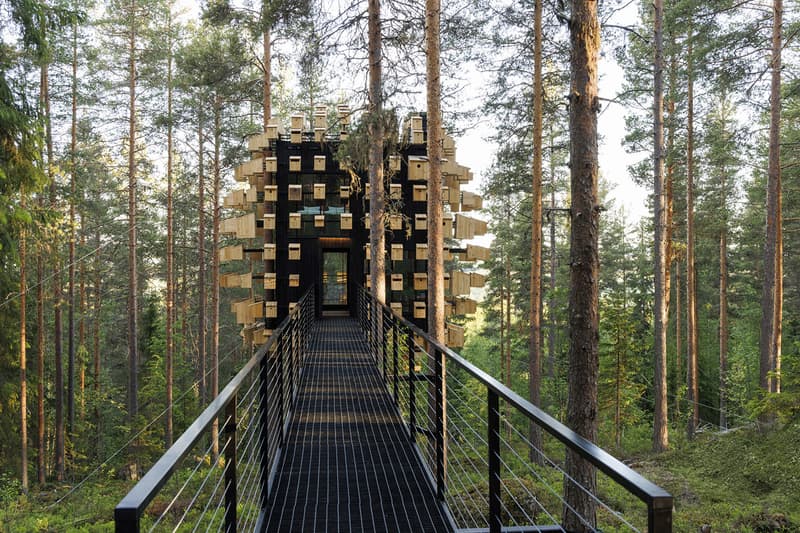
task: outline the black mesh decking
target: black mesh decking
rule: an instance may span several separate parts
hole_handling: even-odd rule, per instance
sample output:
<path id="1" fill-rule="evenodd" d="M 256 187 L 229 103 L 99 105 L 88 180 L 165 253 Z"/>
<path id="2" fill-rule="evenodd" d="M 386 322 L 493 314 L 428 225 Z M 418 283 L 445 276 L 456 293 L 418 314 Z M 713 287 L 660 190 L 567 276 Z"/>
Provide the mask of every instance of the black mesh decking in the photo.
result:
<path id="1" fill-rule="evenodd" d="M 394 532 L 449 531 L 439 507 L 378 373 L 368 354 L 366 342 L 355 320 L 350 318 L 325 318 L 318 320 L 314 328 L 299 395 L 270 501 L 267 531 L 313 532 L 318 531 L 389 531 Z"/>

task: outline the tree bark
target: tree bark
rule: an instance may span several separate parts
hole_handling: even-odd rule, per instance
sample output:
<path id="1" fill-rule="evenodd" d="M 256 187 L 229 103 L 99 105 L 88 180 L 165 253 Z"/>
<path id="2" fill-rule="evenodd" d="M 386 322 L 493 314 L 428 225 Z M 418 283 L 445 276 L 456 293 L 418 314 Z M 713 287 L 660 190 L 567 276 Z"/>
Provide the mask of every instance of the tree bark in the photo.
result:
<path id="1" fill-rule="evenodd" d="M 77 139 L 77 23 L 73 21 L 72 50 L 71 108 L 70 173 L 69 220 L 68 283 L 68 374 L 67 407 L 68 414 L 67 433 L 71 439 L 75 428 L 75 360 L 76 356 L 75 337 L 75 267 L 76 223 L 75 201 L 76 191 L 76 161 Z"/>
<path id="2" fill-rule="evenodd" d="M 532 208 L 530 285 L 529 302 L 530 307 L 529 356 L 528 364 L 529 384 L 529 399 L 535 406 L 540 406 L 541 368 L 541 313 L 542 291 L 541 269 L 542 243 L 542 169 L 543 162 L 542 151 L 544 94 L 542 80 L 542 0 L 535 0 L 534 11 L 534 34 L 533 149 L 532 188 Z M 529 436 L 531 447 L 529 454 L 531 460 L 538 464 L 542 462 L 541 454 L 537 451 L 542 449 L 541 429 L 531 421 L 529 429 Z"/>
<path id="3" fill-rule="evenodd" d="M 129 272 L 128 299 L 128 371 L 129 375 L 128 394 L 128 419 L 132 431 L 138 412 L 138 294 L 136 210 L 137 179 L 136 170 L 136 133 L 137 129 L 136 118 L 136 15 L 136 0 L 131 0 L 130 4 L 129 51 L 128 67 L 129 87 L 129 104 L 128 173 L 128 250 Z"/>
<path id="4" fill-rule="evenodd" d="M 37 251 L 37 369 L 37 480 L 39 485 L 43 486 L 46 481 L 45 413 L 44 407 L 45 399 L 44 395 L 45 367 L 44 303 L 45 299 L 44 288 L 44 246 L 40 244 Z M 39 196 L 39 208 L 43 207 L 43 198 Z"/>
<path id="5" fill-rule="evenodd" d="M 99 405 L 100 395 L 100 371 L 101 367 L 100 344 L 100 327 L 102 299 L 102 276 L 100 256 L 99 253 L 95 255 L 94 272 L 94 292 L 93 296 L 94 302 L 93 335 L 93 384 L 95 399 L 94 416 L 97 435 L 95 454 L 96 458 L 101 457 L 103 440 L 102 421 Z M 100 230 L 98 226 L 95 231 L 95 249 L 99 251 L 101 240 Z"/>
<path id="6" fill-rule="evenodd" d="M 271 38 L 269 28 L 265 27 L 263 35 L 263 62 L 264 66 L 263 79 L 263 107 L 264 111 L 263 118 L 263 124 L 264 132 L 266 132 L 269 121 L 271 117 L 271 44 Z"/>
<path id="7" fill-rule="evenodd" d="M 781 201 L 780 136 L 781 101 L 780 91 L 781 85 L 781 66 L 782 20 L 783 4 L 782 0 L 773 0 L 772 52 L 770 65 L 771 75 L 769 147 L 766 204 L 766 235 L 764 253 L 764 280 L 762 296 L 762 313 L 760 335 L 760 387 L 767 392 L 776 392 L 778 388 L 775 373 L 779 366 L 777 352 L 780 342 L 780 331 L 779 326 L 782 310 L 778 303 L 782 296 L 782 262 L 780 258 L 782 253 L 781 239 L 782 235 Z"/>
<path id="8" fill-rule="evenodd" d="M 23 493 L 27 494 L 29 487 L 28 473 L 27 394 L 27 334 L 26 327 L 27 287 L 26 282 L 27 252 L 26 247 L 27 243 L 26 227 L 20 229 L 19 240 L 20 271 L 19 275 L 20 301 L 19 363 L 20 367 L 20 434 L 21 486 Z M 26 193 L 23 186 L 21 192 L 21 209 L 26 209 Z"/>
<path id="9" fill-rule="evenodd" d="M 172 35 L 172 6 L 170 1 L 167 6 L 167 15 L 168 19 L 167 28 L 168 49 L 167 56 L 167 231 L 166 254 L 166 320 L 165 331 L 166 352 L 165 357 L 166 407 L 165 445 L 167 449 L 173 444 L 173 370 L 174 346 L 173 332 L 175 312 L 174 307 L 175 292 L 174 287 L 174 244 L 173 183 L 173 105 L 172 68 L 173 64 Z"/>
<path id="10" fill-rule="evenodd" d="M 573 0 L 572 5 L 570 30 L 571 50 L 571 84 L 569 97 L 570 163 L 572 205 L 570 210 L 571 220 L 569 315 L 569 329 L 570 333 L 567 426 L 591 441 L 596 441 L 598 424 L 597 415 L 598 360 L 599 336 L 598 293 L 599 264 L 598 245 L 599 222 L 598 189 L 597 117 L 599 111 L 597 62 L 600 44 L 600 31 L 596 2 L 589 0 Z M 565 529 L 579 532 L 592 531 L 596 523 L 595 503 L 584 491 L 594 494 L 596 490 L 596 473 L 594 467 L 575 452 L 567 451 L 565 470 L 572 480 L 564 479 L 565 504 L 563 514 L 563 525 Z"/>
<path id="11" fill-rule="evenodd" d="M 729 331 L 728 320 L 728 276 L 727 253 L 727 221 L 725 221 L 720 233 L 719 245 L 720 249 L 719 311 L 719 388 L 719 408 L 720 412 L 719 423 L 721 429 L 727 429 L 727 416 L 726 412 L 727 406 L 727 367 Z M 725 186 L 723 176 L 723 192 Z"/>
<path id="12" fill-rule="evenodd" d="M 203 408 L 207 400 L 206 361 L 206 278 L 205 237 L 205 186 L 204 161 L 203 102 L 198 106 L 198 373 L 200 404 Z"/>
<path id="13" fill-rule="evenodd" d="M 690 22 L 687 49 L 687 189 L 686 193 L 687 215 L 687 282 L 686 287 L 687 295 L 687 399 L 689 403 L 690 413 L 687 423 L 687 437 L 692 439 L 699 422 L 699 408 L 698 365 L 697 361 L 698 353 L 698 338 L 695 252 L 694 205 L 694 106 L 693 35 L 692 26 Z"/>
<path id="14" fill-rule="evenodd" d="M 219 95 L 214 96 L 214 151 L 212 197 L 212 259 L 211 282 L 212 289 L 211 318 L 211 400 L 215 399 L 219 392 L 219 337 L 220 265 L 218 252 L 220 232 L 220 212 L 219 197 L 221 185 L 221 163 L 220 159 L 221 153 L 221 111 L 222 101 Z M 218 430 L 218 421 L 216 418 L 212 426 L 213 455 L 216 459 L 219 453 Z"/>
<path id="15" fill-rule="evenodd" d="M 548 306 L 549 323 L 548 336 L 548 376 L 551 380 L 555 378 L 555 365 L 556 315 L 556 287 L 557 265 L 556 240 L 556 230 L 554 212 L 551 210 L 550 217 L 549 233 L 550 251 L 550 272 Z M 554 151 L 552 130 L 551 132 L 550 139 L 550 177 L 551 181 L 550 204 L 551 209 L 555 209 L 555 192 L 556 188 L 555 179 L 555 162 L 553 156 Z"/>
<path id="16" fill-rule="evenodd" d="M 53 270 L 55 274 L 52 287 L 53 292 L 54 332 L 54 367 L 55 425 L 54 461 L 57 481 L 63 481 L 65 477 L 65 452 L 63 398 L 64 394 L 62 348 L 62 313 L 61 267 L 60 254 L 57 248 L 57 240 L 52 243 L 51 255 L 53 259 Z M 41 68 L 41 98 L 45 117 L 46 157 L 48 181 L 50 182 L 50 199 L 51 209 L 57 209 L 57 198 L 55 181 L 53 177 L 53 165 L 52 161 L 53 151 L 51 113 L 49 91 L 49 65 L 45 62 Z"/>
<path id="17" fill-rule="evenodd" d="M 666 367 L 667 349 L 667 313 L 666 280 L 668 266 L 667 219 L 667 194 L 664 177 L 663 96 L 663 0 L 654 0 L 654 101 L 653 110 L 654 132 L 653 158 L 654 170 L 654 240 L 655 248 L 654 283 L 655 287 L 654 308 L 654 420 L 653 447 L 656 452 L 668 449 L 667 391 Z"/>
<path id="18" fill-rule="evenodd" d="M 384 193 L 383 150 L 384 128 L 382 112 L 383 97 L 382 92 L 382 48 L 380 0 L 368 0 L 369 74 L 369 154 L 368 169 L 370 189 L 370 273 L 371 289 L 377 300 L 382 303 L 386 302 L 384 204 Z"/>

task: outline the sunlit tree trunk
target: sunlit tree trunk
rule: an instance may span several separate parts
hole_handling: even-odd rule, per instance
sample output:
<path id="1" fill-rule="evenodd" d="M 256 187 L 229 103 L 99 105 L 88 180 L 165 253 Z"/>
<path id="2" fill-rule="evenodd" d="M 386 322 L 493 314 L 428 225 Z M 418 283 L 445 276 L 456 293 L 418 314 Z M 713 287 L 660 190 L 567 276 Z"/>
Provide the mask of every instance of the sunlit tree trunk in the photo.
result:
<path id="1" fill-rule="evenodd" d="M 370 215 L 370 271 L 371 289 L 377 300 L 384 304 L 386 300 L 384 206 L 383 141 L 384 135 L 384 128 L 382 112 L 383 95 L 381 62 L 382 54 L 380 0 L 368 0 L 369 18 L 369 43 L 368 47 L 369 63 L 369 154 L 368 169 L 370 189 L 369 207 Z"/>
<path id="2" fill-rule="evenodd" d="M 541 267 L 542 245 L 542 148 L 543 126 L 542 122 L 544 97 L 543 93 L 542 78 L 542 0 L 535 0 L 534 13 L 534 44 L 533 143 L 531 248 L 530 285 L 529 303 L 530 307 L 529 356 L 528 364 L 529 384 L 529 399 L 536 406 L 540 406 L 541 368 L 541 311 L 542 293 Z M 531 445 L 530 459 L 538 463 L 542 462 L 541 455 L 536 451 L 542 448 L 541 431 L 536 423 L 530 422 L 529 437 Z"/>
<path id="3" fill-rule="evenodd" d="M 76 170 L 77 132 L 77 23 L 73 22 L 72 45 L 71 110 L 70 145 L 70 172 L 69 218 L 68 279 L 68 347 L 67 426 L 67 432 L 71 439 L 75 430 L 75 366 L 76 362 L 75 329 L 75 261 L 76 235 Z"/>
<path id="4" fill-rule="evenodd" d="M 663 0 L 654 0 L 654 59 L 653 63 L 654 77 L 654 102 L 653 106 L 654 138 L 653 158 L 654 170 L 654 188 L 655 270 L 654 281 L 655 287 L 654 310 L 654 397 L 655 401 L 654 414 L 653 447 L 657 452 L 668 448 L 667 392 L 666 366 L 667 350 L 667 313 L 666 280 L 668 265 L 667 218 L 668 214 L 667 195 L 664 176 L 663 101 Z"/>
<path id="5" fill-rule="evenodd" d="M 687 153 L 687 189 L 686 193 L 687 228 L 687 288 L 687 399 L 689 403 L 690 413 L 687 423 L 687 436 L 692 439 L 699 422 L 698 385 L 698 338 L 696 285 L 694 199 L 694 106 L 693 35 L 692 26 L 690 23 L 687 50 Z"/>
<path id="6" fill-rule="evenodd" d="M 20 434 L 21 486 L 23 493 L 27 493 L 29 488 L 28 472 L 27 395 L 27 334 L 26 325 L 27 315 L 26 311 L 27 301 L 26 269 L 27 265 L 27 228 L 23 227 L 20 231 L 19 242 L 20 274 L 19 272 L 20 308 L 19 355 L 20 373 L 20 394 L 19 398 L 20 416 Z M 25 188 L 21 192 L 21 207 L 24 211 L 26 205 Z"/>
<path id="7" fill-rule="evenodd" d="M 37 251 L 37 368 L 37 480 L 39 485 L 43 486 L 46 481 L 45 413 L 44 405 L 45 401 L 44 387 L 45 383 L 45 351 L 44 308 L 45 297 L 44 284 L 44 260 L 45 246 L 40 244 Z M 43 197 L 39 196 L 39 209 L 43 208 Z"/>
<path id="8" fill-rule="evenodd" d="M 597 406 L 599 331 L 598 298 L 599 260 L 598 249 L 599 219 L 598 190 L 597 116 L 599 110 L 597 61 L 600 45 L 600 31 L 596 2 L 589 0 L 572 0 L 570 31 L 571 51 L 570 63 L 569 122 L 570 133 L 571 223 L 569 313 L 569 330 L 570 334 L 567 425 L 585 438 L 595 442 L 597 435 Z M 563 514 L 563 527 L 570 531 L 582 532 L 594 530 L 596 521 L 595 503 L 586 493 L 594 494 L 596 490 L 596 473 L 592 465 L 575 452 L 567 451 L 565 469 L 570 479 L 565 478 L 564 487 L 565 503 Z"/>

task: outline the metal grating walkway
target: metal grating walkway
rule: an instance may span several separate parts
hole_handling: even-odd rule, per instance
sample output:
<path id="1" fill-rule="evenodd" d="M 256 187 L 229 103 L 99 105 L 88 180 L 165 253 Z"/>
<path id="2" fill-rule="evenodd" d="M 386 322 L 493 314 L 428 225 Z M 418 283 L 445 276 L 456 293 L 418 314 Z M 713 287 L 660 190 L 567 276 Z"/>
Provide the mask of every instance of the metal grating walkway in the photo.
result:
<path id="1" fill-rule="evenodd" d="M 324 318 L 318 320 L 313 330 L 301 386 L 270 501 L 267 531 L 390 531 L 394 532 L 449 531 L 436 499 L 410 444 L 404 427 L 369 355 L 366 341 L 354 318 Z"/>

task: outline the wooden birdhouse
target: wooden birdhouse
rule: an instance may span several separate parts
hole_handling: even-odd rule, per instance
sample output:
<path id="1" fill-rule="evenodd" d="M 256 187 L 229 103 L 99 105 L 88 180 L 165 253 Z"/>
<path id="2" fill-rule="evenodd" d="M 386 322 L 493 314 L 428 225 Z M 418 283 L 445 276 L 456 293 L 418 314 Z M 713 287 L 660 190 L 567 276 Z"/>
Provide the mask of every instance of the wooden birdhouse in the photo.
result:
<path id="1" fill-rule="evenodd" d="M 403 261 L 403 244 L 391 244 L 391 254 L 390 256 L 392 261 Z"/>
<path id="2" fill-rule="evenodd" d="M 401 156 L 397 155 L 389 155 L 389 169 L 394 172 L 399 172 L 401 169 Z"/>
<path id="3" fill-rule="evenodd" d="M 427 215 L 423 214 L 415 214 L 415 220 L 414 231 L 427 231 Z"/>
<path id="4" fill-rule="evenodd" d="M 427 273 L 415 273 L 413 280 L 414 290 L 419 291 L 426 291 L 428 282 Z"/>
<path id="5" fill-rule="evenodd" d="M 301 160 L 302 162 L 301 156 L 289 156 L 289 168 L 290 172 L 301 172 Z"/>
<path id="6" fill-rule="evenodd" d="M 304 128 L 305 118 L 305 114 L 295 114 L 291 116 L 291 130 L 301 130 Z"/>
<path id="7" fill-rule="evenodd" d="M 300 274 L 290 274 L 289 277 L 289 287 L 299 287 L 300 285 Z"/>
<path id="8" fill-rule="evenodd" d="M 390 199 L 395 200 L 402 200 L 402 186 L 399 184 L 390 184 Z"/>
<path id="9" fill-rule="evenodd" d="M 301 257 L 301 243 L 290 243 L 288 247 L 288 252 L 289 257 L 287 258 L 291 261 L 299 261 Z"/>
<path id="10" fill-rule="evenodd" d="M 341 199 L 349 199 L 350 195 L 350 187 L 348 186 L 340 186 L 339 191 L 339 195 Z"/>
<path id="11" fill-rule="evenodd" d="M 277 202 L 278 198 L 278 190 L 277 185 L 266 185 L 264 188 L 264 202 Z"/>
<path id="12" fill-rule="evenodd" d="M 415 247 L 415 256 L 416 260 L 421 261 L 427 261 L 428 255 L 428 247 L 427 243 L 417 243 Z"/>
<path id="13" fill-rule="evenodd" d="M 292 129 L 290 132 L 290 142 L 294 144 L 298 144 L 302 142 L 302 130 L 298 129 Z"/>
<path id="14" fill-rule="evenodd" d="M 298 230 L 302 228 L 302 216 L 300 212 L 289 213 L 289 229 L 293 229 Z"/>
<path id="15" fill-rule="evenodd" d="M 318 171 L 323 172 L 326 170 L 326 155 L 314 155 L 314 171 Z"/>
<path id="16" fill-rule="evenodd" d="M 267 318 L 277 318 L 277 301 L 268 301 L 264 303 L 264 316 Z"/>
<path id="17" fill-rule="evenodd" d="M 340 213 L 340 229 L 345 230 L 352 230 L 352 223 L 353 219 L 351 213 Z"/>
<path id="18" fill-rule="evenodd" d="M 263 214 L 263 226 L 265 230 L 274 230 L 276 227 L 276 214 Z"/>
<path id="19" fill-rule="evenodd" d="M 427 157 L 417 156 L 409 156 L 408 171 L 408 179 L 411 181 L 427 181 L 429 172 L 428 167 L 429 163 Z"/>
<path id="20" fill-rule="evenodd" d="M 290 184 L 288 187 L 288 201 L 302 201 L 302 186 L 298 184 Z"/>
<path id="21" fill-rule="evenodd" d="M 391 274 L 391 291 L 403 291 L 403 274 Z"/>
<path id="22" fill-rule="evenodd" d="M 403 312 L 402 303 L 400 302 L 393 302 L 391 303 L 390 304 L 390 308 L 395 315 L 399 317 L 403 317 Z"/>
<path id="23" fill-rule="evenodd" d="M 390 214 L 389 217 L 389 226 L 391 230 L 402 230 L 402 223 L 403 217 L 399 214 Z"/>
<path id="24" fill-rule="evenodd" d="M 276 273 L 264 273 L 264 290 L 276 290 Z"/>
<path id="25" fill-rule="evenodd" d="M 268 172 L 277 172 L 277 157 L 266 157 L 265 160 L 265 171 Z"/>
<path id="26" fill-rule="evenodd" d="M 262 258 L 266 261 L 274 261 L 276 258 L 276 245 L 273 243 L 265 243 L 263 246 Z"/>
<path id="27" fill-rule="evenodd" d="M 313 198 L 316 200 L 324 200 L 326 195 L 326 183 L 313 183 Z"/>
<path id="28" fill-rule="evenodd" d="M 422 301 L 413 301 L 413 317 L 416 319 L 422 319 L 426 318 L 426 302 Z"/>
<path id="29" fill-rule="evenodd" d="M 325 226 L 325 216 L 324 214 L 314 215 L 314 227 L 317 228 L 324 228 Z"/>
<path id="30" fill-rule="evenodd" d="M 427 185 L 414 185 L 413 187 L 412 200 L 415 202 L 427 202 Z"/>

